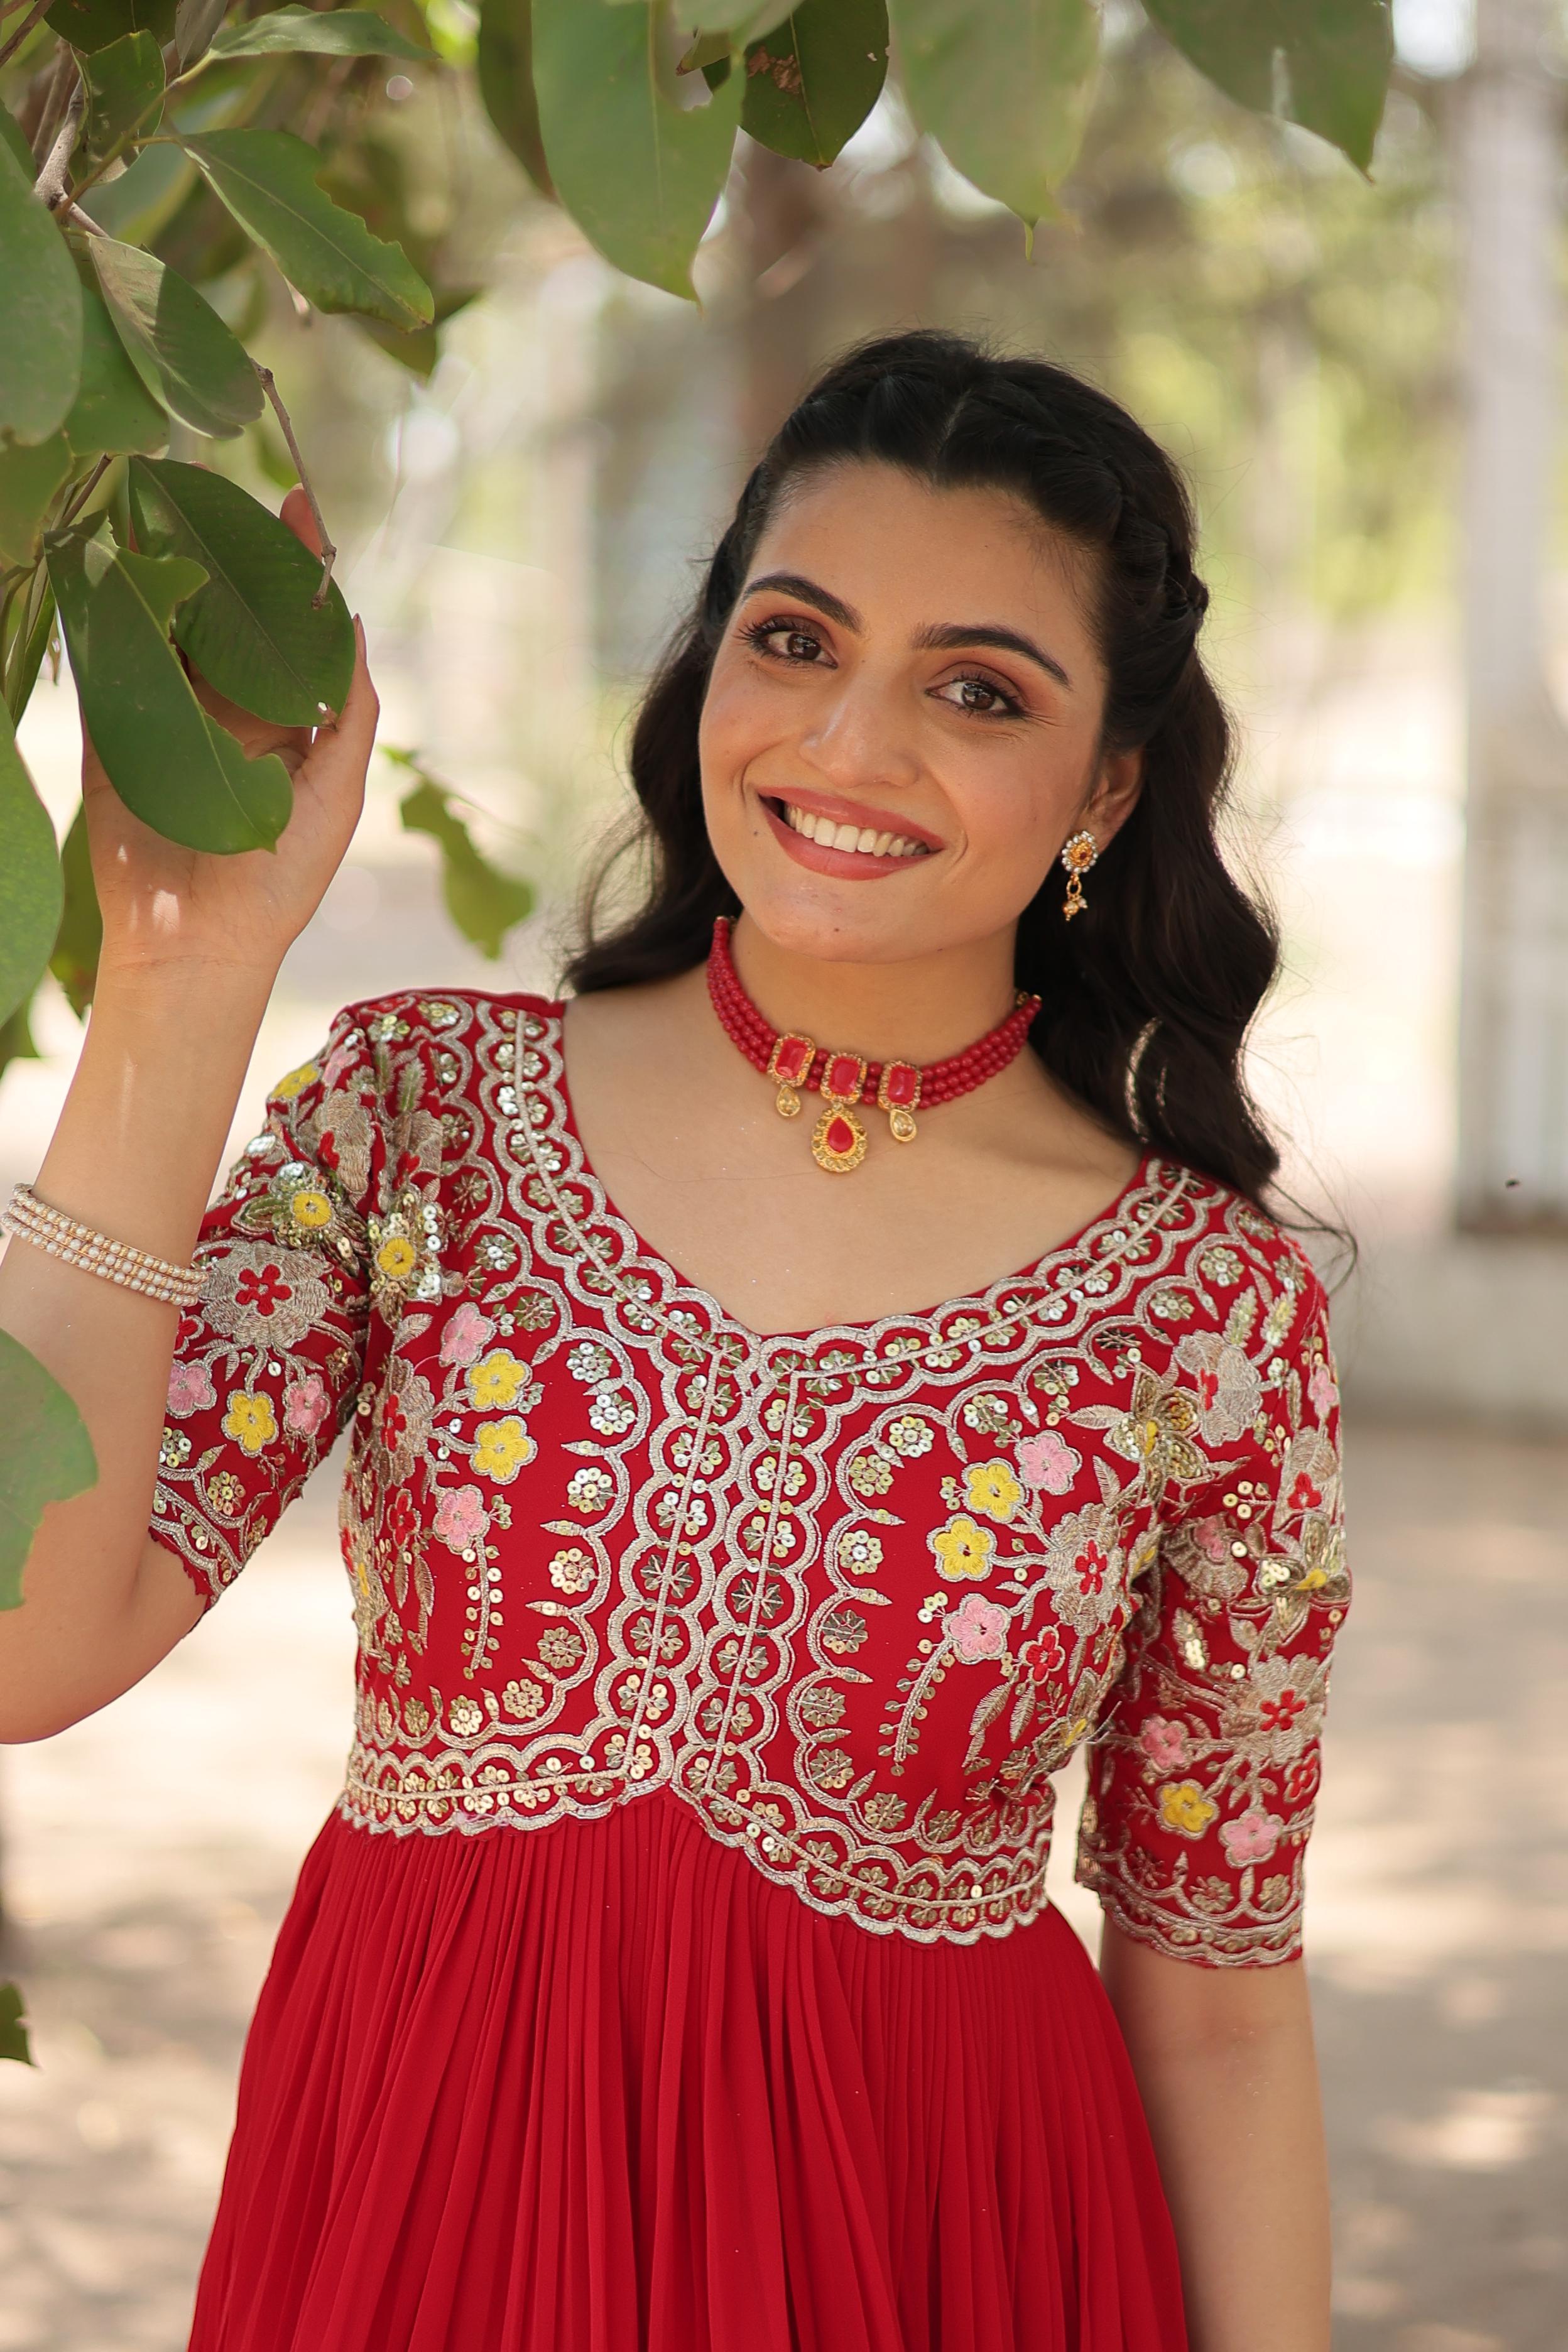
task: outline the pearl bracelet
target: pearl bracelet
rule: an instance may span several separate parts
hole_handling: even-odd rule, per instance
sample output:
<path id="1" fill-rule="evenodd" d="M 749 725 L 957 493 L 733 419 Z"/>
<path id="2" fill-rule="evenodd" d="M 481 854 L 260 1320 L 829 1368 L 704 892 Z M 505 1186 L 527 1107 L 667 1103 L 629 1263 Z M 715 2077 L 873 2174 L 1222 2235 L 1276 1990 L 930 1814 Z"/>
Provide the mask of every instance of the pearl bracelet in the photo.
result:
<path id="1" fill-rule="evenodd" d="M 179 1265 L 113 1240 L 40 1201 L 29 1185 L 16 1184 L 6 1206 L 0 1213 L 0 1229 L 79 1268 L 182 1309 L 195 1306 L 205 1281 L 204 1267 Z"/>

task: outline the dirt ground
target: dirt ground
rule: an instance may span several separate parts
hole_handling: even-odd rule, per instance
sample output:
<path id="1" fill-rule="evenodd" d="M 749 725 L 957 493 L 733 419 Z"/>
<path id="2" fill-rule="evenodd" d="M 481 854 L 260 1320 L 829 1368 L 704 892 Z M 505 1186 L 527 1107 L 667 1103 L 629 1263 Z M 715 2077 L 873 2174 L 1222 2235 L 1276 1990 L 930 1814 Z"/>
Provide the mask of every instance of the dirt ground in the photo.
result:
<path id="1" fill-rule="evenodd" d="M 1352 1426 L 1349 1471 L 1358 1600 L 1334 1685 L 1326 1791 L 1312 1856 L 1310 1938 L 1335 2165 L 1339 2256 L 1336 2352 L 1563 2352 L 1568 2330 L 1568 1505 L 1565 1448 Z M 13 1950 L 32 2008 L 38 2070 L 0 2066 L 0 2352 L 179 2352 L 220 2172 L 244 2025 L 301 1853 L 331 1802 L 347 1740 L 352 1638 L 331 1533 L 331 1497 L 320 1482 L 217 1612 L 147 1685 L 59 1740 L 0 1757 Z M 1057 1897 L 1085 1933 L 1093 1926 L 1063 1870 Z"/>

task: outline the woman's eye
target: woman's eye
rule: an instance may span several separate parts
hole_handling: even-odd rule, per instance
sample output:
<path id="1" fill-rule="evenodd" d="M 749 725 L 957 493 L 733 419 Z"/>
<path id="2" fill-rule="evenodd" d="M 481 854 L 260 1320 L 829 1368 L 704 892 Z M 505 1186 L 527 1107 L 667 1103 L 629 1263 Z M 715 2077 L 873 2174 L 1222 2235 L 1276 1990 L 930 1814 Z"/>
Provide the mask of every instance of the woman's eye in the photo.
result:
<path id="1" fill-rule="evenodd" d="M 747 640 L 754 649 L 773 658 L 793 663 L 814 663 L 823 656 L 824 649 L 819 640 L 806 631 L 780 623 L 759 624 L 745 632 Z"/>
<path id="2" fill-rule="evenodd" d="M 967 677 L 952 680 L 939 691 L 941 697 L 961 710 L 983 716 L 1016 714 L 1019 707 L 1016 700 L 997 685 L 984 677 Z"/>

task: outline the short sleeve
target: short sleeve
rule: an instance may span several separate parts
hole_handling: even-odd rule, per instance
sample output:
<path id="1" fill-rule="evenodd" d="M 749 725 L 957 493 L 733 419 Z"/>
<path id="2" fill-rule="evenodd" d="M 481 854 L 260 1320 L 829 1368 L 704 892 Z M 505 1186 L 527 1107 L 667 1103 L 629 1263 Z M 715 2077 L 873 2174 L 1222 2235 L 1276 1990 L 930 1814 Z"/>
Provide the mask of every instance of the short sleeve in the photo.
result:
<path id="1" fill-rule="evenodd" d="M 1289 1961 L 1300 1951 L 1304 1852 L 1312 1822 L 1331 1653 L 1350 1598 L 1342 1543 L 1338 1398 L 1322 1289 L 1309 1264 L 1282 1235 L 1273 1244 L 1271 1276 L 1223 1330 L 1188 1333 L 1177 1345 L 1161 1419 L 1191 1457 L 1162 1505 L 1163 1532 L 1141 1609 L 1129 1628 L 1122 1687 L 1090 1754 L 1077 1874 L 1121 1928 L 1168 1956 L 1219 1967 Z"/>
<path id="2" fill-rule="evenodd" d="M 195 1259 L 206 1269 L 202 1297 L 182 1320 L 171 1375 L 150 1533 L 179 1556 L 208 1604 L 232 1581 L 353 1415 L 363 1377 L 369 1307 L 368 1220 L 385 1175 L 386 1151 L 373 1046 L 354 1007 L 339 1015 L 322 1054 L 285 1077 L 268 1098 L 266 1123 L 231 1171 L 224 1191 L 205 1216 Z"/>

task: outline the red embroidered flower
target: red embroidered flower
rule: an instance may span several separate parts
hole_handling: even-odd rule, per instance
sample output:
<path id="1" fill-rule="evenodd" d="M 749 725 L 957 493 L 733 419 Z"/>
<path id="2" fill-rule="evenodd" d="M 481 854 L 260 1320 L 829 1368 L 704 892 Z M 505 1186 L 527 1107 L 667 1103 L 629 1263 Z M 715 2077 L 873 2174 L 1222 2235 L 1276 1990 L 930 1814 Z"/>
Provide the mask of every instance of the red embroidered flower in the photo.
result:
<path id="1" fill-rule="evenodd" d="M 1306 1702 L 1293 1689 L 1287 1687 L 1275 1698 L 1267 1698 L 1261 1703 L 1259 1718 L 1264 1729 L 1289 1733 L 1299 1716 L 1306 1712 Z"/>
<path id="2" fill-rule="evenodd" d="M 380 1425 L 383 1440 L 389 1452 L 395 1452 L 408 1430 L 408 1420 L 396 1391 L 389 1391 L 383 1400 L 380 1416 Z"/>
<path id="3" fill-rule="evenodd" d="M 237 1307 L 251 1307 L 262 1317 L 270 1317 L 280 1305 L 293 1297 L 292 1287 L 282 1280 L 280 1267 L 268 1264 L 258 1271 L 247 1267 L 241 1272 L 237 1284 L 235 1297 Z"/>
<path id="4" fill-rule="evenodd" d="M 1314 1795 L 1320 1780 L 1319 1762 L 1315 1754 L 1310 1754 L 1300 1759 L 1289 1768 L 1283 1778 L 1282 1793 L 1284 1801 L 1293 1807 L 1301 1805 Z"/>
<path id="5" fill-rule="evenodd" d="M 1018 1654 L 1018 1671 L 1037 1687 L 1061 1673 L 1065 1665 L 1065 1654 L 1059 1633 L 1053 1627 L 1047 1627 L 1023 1645 Z"/>
<path id="6" fill-rule="evenodd" d="M 1203 1410 L 1206 1413 L 1211 1412 L 1219 1395 L 1220 1384 L 1217 1371 L 1210 1367 L 1200 1368 L 1197 1377 L 1197 1386 Z"/>
<path id="7" fill-rule="evenodd" d="M 317 1148 L 318 1156 L 322 1165 L 333 1171 L 337 1171 L 340 1165 L 340 1155 L 332 1131 L 329 1130 L 321 1134 Z"/>
<path id="8" fill-rule="evenodd" d="M 1075 1564 L 1080 1595 L 1098 1595 L 1103 1589 L 1110 1566 L 1110 1559 L 1097 1543 L 1090 1541 L 1078 1559 Z"/>
<path id="9" fill-rule="evenodd" d="M 1288 1497 L 1288 1507 L 1294 1511 L 1304 1511 L 1319 1508 L 1323 1499 L 1321 1493 L 1306 1473 L 1298 1474 Z"/>
<path id="10" fill-rule="evenodd" d="M 418 1528 L 418 1514 L 407 1486 L 398 1486 L 393 1490 L 387 1499 L 384 1520 L 385 1530 L 393 1544 L 400 1550 L 405 1549 L 411 1544 Z"/>

